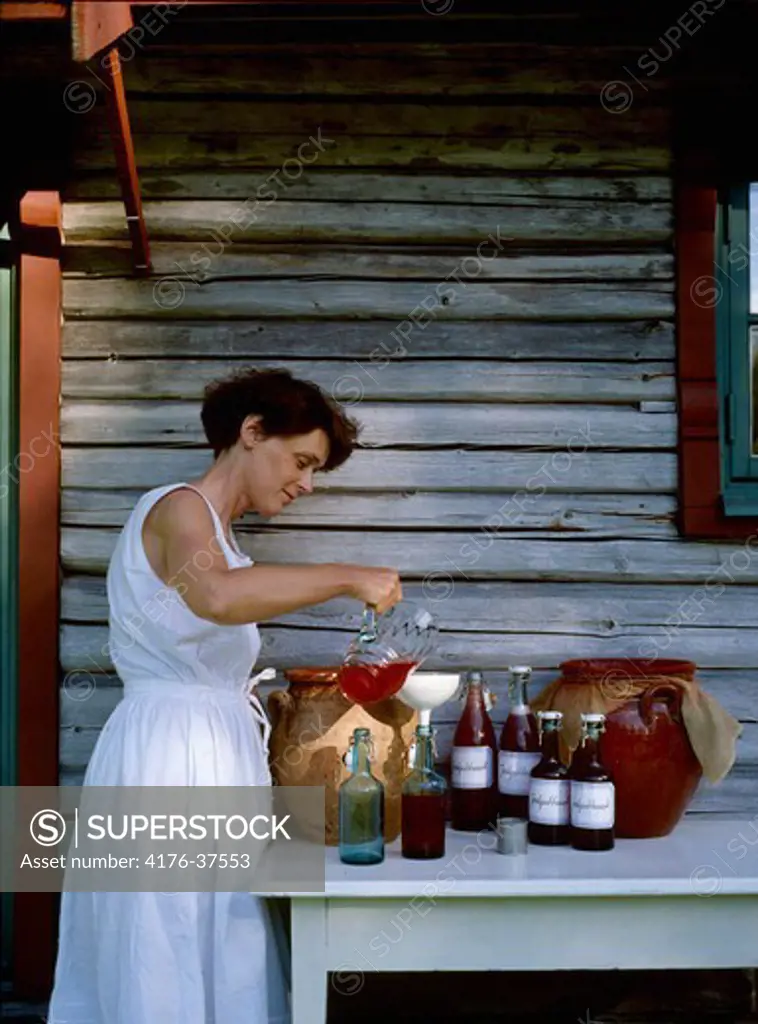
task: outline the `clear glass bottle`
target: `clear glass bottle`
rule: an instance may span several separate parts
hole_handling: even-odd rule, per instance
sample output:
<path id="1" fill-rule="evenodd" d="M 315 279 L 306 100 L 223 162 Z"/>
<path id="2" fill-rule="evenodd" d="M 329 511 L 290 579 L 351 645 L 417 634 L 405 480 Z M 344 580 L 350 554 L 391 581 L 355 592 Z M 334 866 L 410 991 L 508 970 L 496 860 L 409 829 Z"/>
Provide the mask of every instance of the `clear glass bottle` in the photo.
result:
<path id="1" fill-rule="evenodd" d="M 532 668 L 519 666 L 510 668 L 509 693 L 509 711 L 501 733 L 498 765 L 499 812 L 501 816 L 528 819 L 529 808 L 530 773 L 540 760 L 540 745 L 539 728 L 536 717 L 528 704 L 527 690 Z"/>
<path id="2" fill-rule="evenodd" d="M 446 809 L 447 783 L 444 777 L 435 771 L 433 731 L 430 724 L 419 724 L 416 729 L 412 753 L 411 770 L 403 782 L 401 801 L 402 833 L 402 856 L 411 859 L 432 859 L 444 856 L 445 850 Z"/>
<path id="3" fill-rule="evenodd" d="M 384 785 L 371 774 L 372 743 L 370 729 L 356 727 L 345 760 L 352 772 L 351 776 L 342 783 L 339 790 L 339 853 L 341 862 L 358 865 L 369 865 L 383 862 L 385 854 L 384 839 L 385 796 Z"/>
<path id="4" fill-rule="evenodd" d="M 465 707 L 455 730 L 451 759 L 451 824 L 455 830 L 478 831 L 495 823 L 497 794 L 494 767 L 497 756 L 497 742 L 493 726 L 488 712 L 483 677 L 479 670 L 467 673 L 465 691 Z"/>
<path id="5" fill-rule="evenodd" d="M 567 775 L 567 770 L 560 759 L 559 738 L 563 717 L 560 711 L 538 711 L 541 733 L 541 760 L 533 769 L 530 776 L 528 842 L 537 845 L 565 845 L 569 844 L 570 818 L 570 782 Z"/>
<path id="6" fill-rule="evenodd" d="M 580 744 L 574 754 L 569 772 L 570 784 L 570 841 L 573 848 L 585 851 L 606 851 L 614 848 L 615 804 L 615 787 L 611 774 L 601 761 L 600 752 L 600 737 L 604 729 L 605 715 L 598 713 L 583 713 L 581 717 L 582 727 L 582 736 Z"/>

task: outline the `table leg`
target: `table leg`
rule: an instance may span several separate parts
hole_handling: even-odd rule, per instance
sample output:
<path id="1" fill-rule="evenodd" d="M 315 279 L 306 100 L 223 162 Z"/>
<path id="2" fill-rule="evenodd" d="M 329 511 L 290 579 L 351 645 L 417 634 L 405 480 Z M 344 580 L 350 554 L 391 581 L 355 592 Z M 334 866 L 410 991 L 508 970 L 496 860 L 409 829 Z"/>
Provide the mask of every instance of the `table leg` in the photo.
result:
<path id="1" fill-rule="evenodd" d="M 326 917 L 326 900 L 314 898 L 300 899 L 293 897 L 291 905 L 292 991 L 292 1024 L 326 1024 L 327 1018 Z"/>

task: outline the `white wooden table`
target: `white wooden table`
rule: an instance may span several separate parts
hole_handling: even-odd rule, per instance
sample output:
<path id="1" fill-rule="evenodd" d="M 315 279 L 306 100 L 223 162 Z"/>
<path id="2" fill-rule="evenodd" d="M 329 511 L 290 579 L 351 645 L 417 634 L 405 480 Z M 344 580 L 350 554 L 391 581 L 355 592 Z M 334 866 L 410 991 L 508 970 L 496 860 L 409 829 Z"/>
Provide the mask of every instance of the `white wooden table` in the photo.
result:
<path id="1" fill-rule="evenodd" d="M 327 848 L 326 893 L 291 895 L 293 1024 L 326 1024 L 328 972 L 334 972 L 331 983 L 343 993 L 358 991 L 363 975 L 371 971 L 564 970 L 741 968 L 758 966 L 758 814 L 755 819 L 730 821 L 686 817 L 668 838 L 618 841 L 615 849 L 605 853 L 581 853 L 568 848 L 531 847 L 522 859 L 498 854 L 493 833 L 448 833 L 445 857 L 435 861 L 415 862 L 401 858 L 399 841 L 388 847 L 385 862 L 377 867 L 350 867 L 340 863 L 336 848 Z"/>

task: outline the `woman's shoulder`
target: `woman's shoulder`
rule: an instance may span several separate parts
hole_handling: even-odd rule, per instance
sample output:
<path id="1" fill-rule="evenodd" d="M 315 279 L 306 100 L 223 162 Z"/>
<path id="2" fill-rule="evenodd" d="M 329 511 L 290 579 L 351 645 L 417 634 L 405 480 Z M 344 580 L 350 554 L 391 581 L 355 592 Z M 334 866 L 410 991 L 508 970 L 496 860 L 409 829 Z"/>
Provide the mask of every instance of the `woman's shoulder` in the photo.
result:
<path id="1" fill-rule="evenodd" d="M 141 511 L 143 520 L 152 513 L 151 518 L 174 522 L 178 520 L 206 522 L 210 512 L 208 501 L 202 493 L 186 481 L 154 488 L 142 496 L 134 512 Z"/>

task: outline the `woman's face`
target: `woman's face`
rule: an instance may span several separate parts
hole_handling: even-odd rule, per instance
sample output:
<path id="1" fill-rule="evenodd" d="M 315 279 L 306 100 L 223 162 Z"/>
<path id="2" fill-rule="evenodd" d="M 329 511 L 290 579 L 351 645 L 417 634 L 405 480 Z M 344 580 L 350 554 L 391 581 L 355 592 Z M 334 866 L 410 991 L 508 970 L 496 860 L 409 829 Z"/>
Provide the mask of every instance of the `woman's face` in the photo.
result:
<path id="1" fill-rule="evenodd" d="M 314 473 L 323 467 L 329 455 L 329 442 L 326 433 L 319 428 L 306 434 L 291 436 L 262 436 L 256 421 L 245 422 L 241 434 L 241 440 L 249 455 L 245 461 L 245 489 L 253 509 L 263 516 L 275 516 L 302 494 L 312 493 Z"/>

